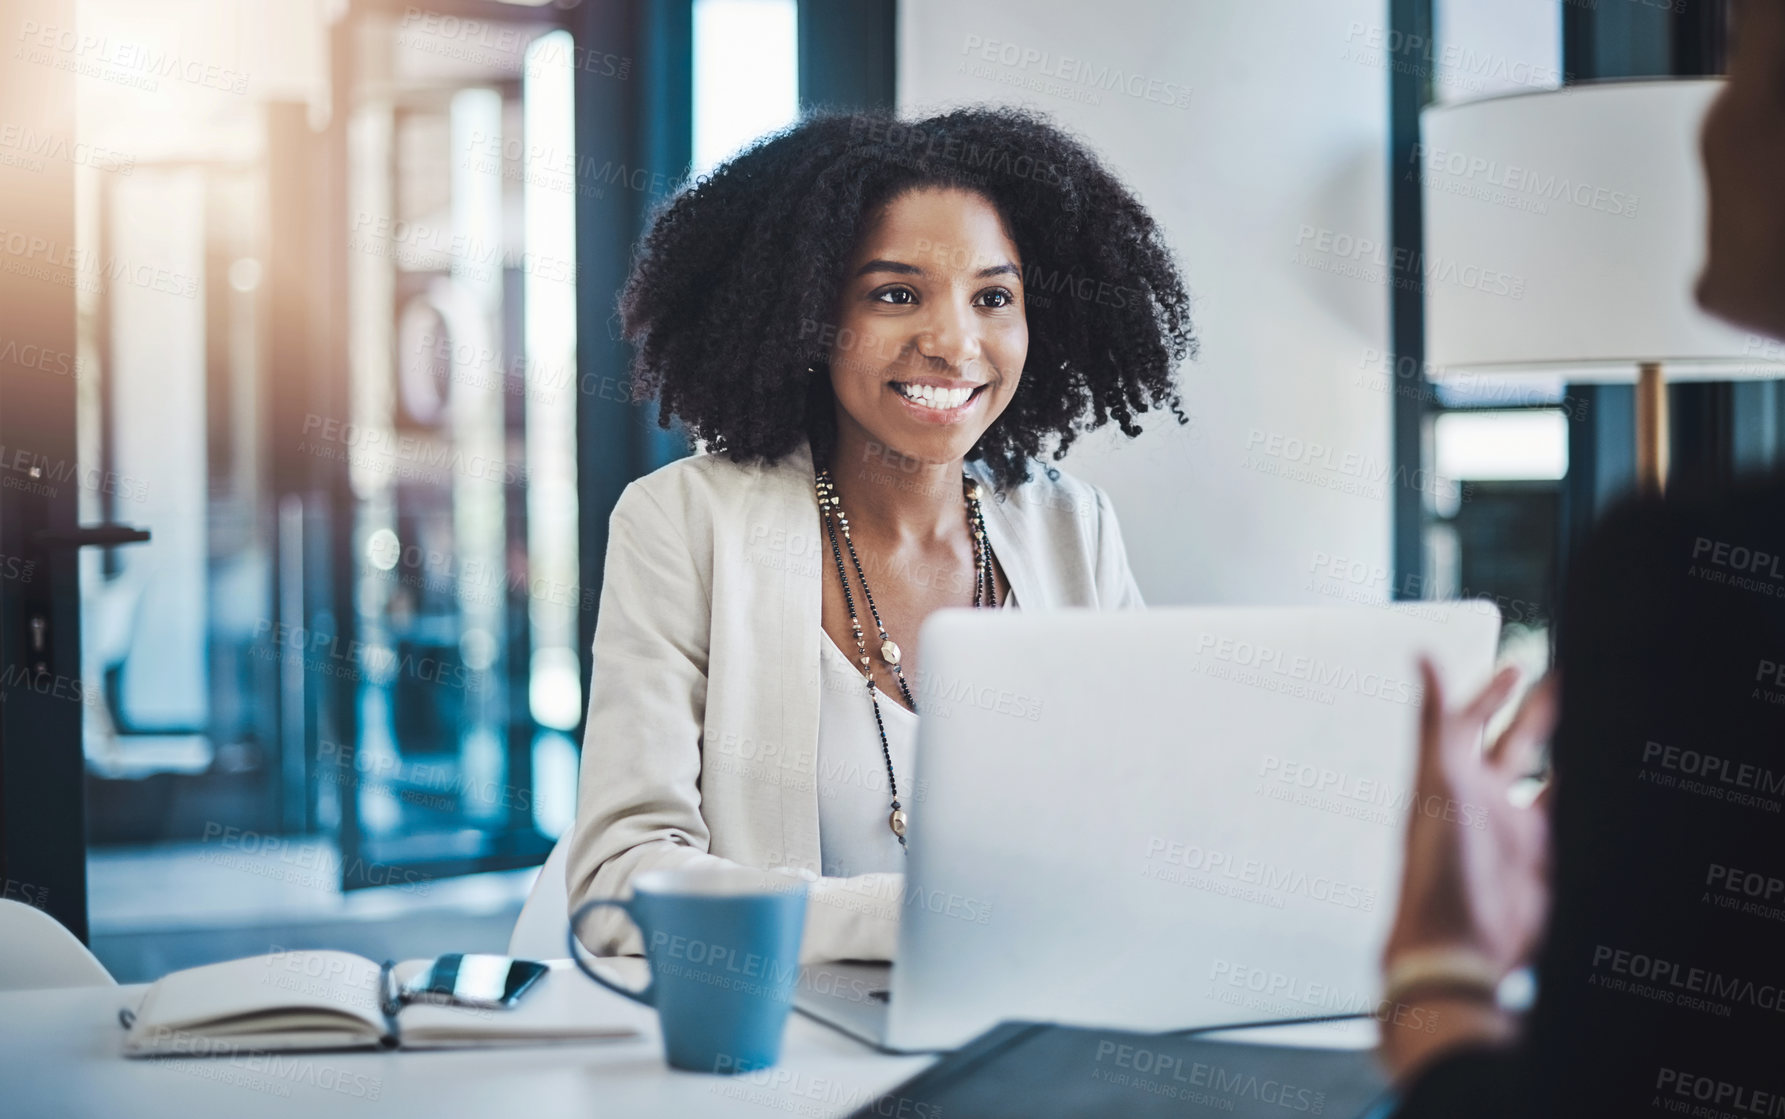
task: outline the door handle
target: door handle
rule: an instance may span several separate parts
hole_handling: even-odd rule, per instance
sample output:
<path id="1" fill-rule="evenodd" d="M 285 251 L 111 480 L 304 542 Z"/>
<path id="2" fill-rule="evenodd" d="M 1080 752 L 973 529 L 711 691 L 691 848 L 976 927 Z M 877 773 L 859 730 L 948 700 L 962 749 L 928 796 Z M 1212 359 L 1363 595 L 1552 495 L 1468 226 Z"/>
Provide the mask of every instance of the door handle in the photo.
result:
<path id="1" fill-rule="evenodd" d="M 70 549 L 90 546 L 108 547 L 149 541 L 152 536 L 148 530 L 116 523 L 104 523 L 65 529 L 43 529 L 32 533 L 32 540 L 41 549 Z M 34 673 L 41 677 L 50 671 L 51 612 L 47 602 L 40 602 L 28 618 L 28 644 Z"/>
<path id="2" fill-rule="evenodd" d="M 149 541 L 152 537 L 148 530 L 125 525 L 108 523 L 64 529 L 43 529 L 33 534 L 33 541 L 42 547 L 51 548 L 108 547 Z"/>

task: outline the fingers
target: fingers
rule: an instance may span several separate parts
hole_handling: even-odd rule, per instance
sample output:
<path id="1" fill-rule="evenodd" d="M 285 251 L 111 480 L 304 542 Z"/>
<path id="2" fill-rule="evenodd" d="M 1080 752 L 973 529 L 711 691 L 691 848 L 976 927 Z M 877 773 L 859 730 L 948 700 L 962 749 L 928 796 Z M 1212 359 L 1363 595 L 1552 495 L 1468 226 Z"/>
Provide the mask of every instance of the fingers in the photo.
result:
<path id="1" fill-rule="evenodd" d="M 1546 781 L 1532 802 L 1532 808 L 1541 814 L 1547 816 L 1550 811 L 1555 785 L 1554 777 Z"/>
<path id="2" fill-rule="evenodd" d="M 1559 707 L 1557 682 L 1553 676 L 1548 676 L 1532 688 L 1514 718 L 1488 752 L 1489 763 L 1510 775 L 1519 775 L 1529 771 L 1534 765 L 1537 752 L 1553 731 Z"/>
<path id="3" fill-rule="evenodd" d="M 1420 764 L 1424 766 L 1436 762 L 1436 755 L 1443 738 L 1442 725 L 1445 712 L 1445 703 L 1442 685 L 1432 661 L 1423 654 L 1417 660 L 1423 688 L 1419 720 L 1420 726 Z"/>
<path id="4" fill-rule="evenodd" d="M 1516 665 L 1504 665 L 1469 703 L 1454 713 L 1447 713 L 1443 687 L 1434 661 L 1423 653 L 1417 661 L 1424 691 L 1420 711 L 1420 767 L 1435 764 L 1448 742 L 1472 752 L 1487 721 L 1506 703 L 1521 675 Z M 1534 744 L 1547 738 L 1554 719 L 1554 683 L 1547 681 L 1532 690 L 1532 696 L 1488 754 L 1489 762 L 1497 764 L 1510 752 L 1522 762 Z"/>
<path id="5" fill-rule="evenodd" d="M 1484 688 L 1458 714 L 1459 718 L 1470 723 L 1485 724 L 1510 696 L 1520 676 L 1519 668 L 1509 664 L 1497 671 Z"/>

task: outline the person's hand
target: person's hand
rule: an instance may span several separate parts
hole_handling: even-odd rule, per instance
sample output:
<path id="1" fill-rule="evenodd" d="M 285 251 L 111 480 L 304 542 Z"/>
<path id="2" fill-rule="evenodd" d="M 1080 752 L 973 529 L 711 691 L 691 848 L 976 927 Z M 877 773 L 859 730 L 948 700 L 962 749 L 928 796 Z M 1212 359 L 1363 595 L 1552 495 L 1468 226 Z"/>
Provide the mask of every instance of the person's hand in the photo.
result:
<path id="1" fill-rule="evenodd" d="M 1456 710 L 1447 706 L 1442 683 L 1429 659 L 1420 659 L 1424 695 L 1421 709 L 1419 755 L 1399 906 L 1384 955 L 1387 964 L 1406 951 L 1459 950 L 1476 952 L 1503 975 L 1524 963 L 1542 931 L 1549 905 L 1547 795 L 1525 806 L 1508 799 L 1513 786 L 1529 773 L 1539 749 L 1554 727 L 1558 690 L 1553 674 L 1534 687 L 1504 732 L 1484 753 L 1476 750 L 1485 726 L 1510 696 L 1519 675 L 1514 667 L 1503 668 L 1476 697 Z"/>
<path id="2" fill-rule="evenodd" d="M 1497 979 L 1525 961 L 1542 930 L 1548 911 L 1548 833 L 1546 795 L 1527 805 L 1514 804 L 1509 796 L 1554 726 L 1558 690 L 1553 676 L 1535 686 L 1503 734 L 1484 754 L 1476 749 L 1487 723 L 1509 697 L 1517 681 L 1517 669 L 1505 668 L 1466 706 L 1450 710 L 1433 666 L 1422 657 L 1423 696 L 1418 763 L 1399 906 L 1384 954 L 1385 971 L 1407 954 L 1456 953 L 1478 959 Z M 1411 1081 L 1433 1058 L 1458 1047 L 1507 1043 L 1516 1033 L 1516 1023 L 1489 998 L 1430 988 L 1406 993 L 1407 1002 L 1382 1015 L 1380 1058 L 1396 1084 Z"/>

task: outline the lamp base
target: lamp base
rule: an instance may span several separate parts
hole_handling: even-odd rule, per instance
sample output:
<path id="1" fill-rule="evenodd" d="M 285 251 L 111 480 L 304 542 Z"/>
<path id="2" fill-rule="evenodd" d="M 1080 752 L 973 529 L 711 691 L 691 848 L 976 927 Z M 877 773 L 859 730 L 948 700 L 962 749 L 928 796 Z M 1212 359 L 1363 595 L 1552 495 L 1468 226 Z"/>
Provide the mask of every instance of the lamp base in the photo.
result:
<path id="1" fill-rule="evenodd" d="M 1635 459 L 1637 488 L 1641 493 L 1658 496 L 1664 491 L 1668 470 L 1669 428 L 1666 385 L 1661 364 L 1656 362 L 1639 363 L 1635 402 Z"/>

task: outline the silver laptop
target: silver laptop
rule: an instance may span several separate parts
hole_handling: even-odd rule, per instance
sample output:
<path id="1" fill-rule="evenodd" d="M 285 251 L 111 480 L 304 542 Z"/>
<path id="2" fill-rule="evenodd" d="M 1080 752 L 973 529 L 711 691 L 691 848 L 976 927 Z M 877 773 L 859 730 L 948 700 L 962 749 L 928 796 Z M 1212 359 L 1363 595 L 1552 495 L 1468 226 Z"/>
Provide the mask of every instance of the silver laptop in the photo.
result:
<path id="1" fill-rule="evenodd" d="M 1397 901 L 1406 815 L 1412 810 L 1448 813 L 1466 823 L 1479 806 L 1412 803 L 1420 689 L 1415 656 L 1429 651 L 1454 697 L 1474 692 L 1492 673 L 1500 621 L 1491 603 L 1468 601 L 1375 608 L 1160 608 L 1136 611 L 940 611 L 924 624 L 920 712 L 897 966 L 835 962 L 806 969 L 796 1007 L 882 1049 L 907 1053 L 954 1048 L 1003 1020 L 1026 1019 L 1141 1030 L 1170 1030 L 1375 1011 L 1379 954 Z"/>

